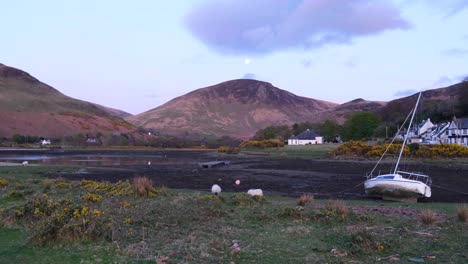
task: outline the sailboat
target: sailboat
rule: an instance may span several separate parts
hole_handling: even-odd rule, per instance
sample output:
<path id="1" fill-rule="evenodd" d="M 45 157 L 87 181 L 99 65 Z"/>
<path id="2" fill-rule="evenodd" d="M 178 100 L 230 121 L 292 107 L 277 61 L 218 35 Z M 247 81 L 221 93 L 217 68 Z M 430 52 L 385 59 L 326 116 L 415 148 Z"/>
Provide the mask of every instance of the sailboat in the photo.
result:
<path id="1" fill-rule="evenodd" d="M 374 172 L 378 165 L 380 163 L 396 137 L 395 136 L 389 145 L 373 169 L 367 176 L 367 179 L 364 183 L 365 192 L 368 196 L 375 197 L 379 197 L 385 200 L 402 201 L 417 201 L 418 198 L 422 197 L 427 198 L 431 197 L 431 187 L 432 181 L 429 175 L 418 172 L 411 172 L 403 171 L 399 169 L 401 159 L 408 137 L 421 96 L 420 92 L 415 106 L 407 118 L 411 115 L 411 119 L 403 141 L 395 167 L 387 174 L 374 175 Z"/>

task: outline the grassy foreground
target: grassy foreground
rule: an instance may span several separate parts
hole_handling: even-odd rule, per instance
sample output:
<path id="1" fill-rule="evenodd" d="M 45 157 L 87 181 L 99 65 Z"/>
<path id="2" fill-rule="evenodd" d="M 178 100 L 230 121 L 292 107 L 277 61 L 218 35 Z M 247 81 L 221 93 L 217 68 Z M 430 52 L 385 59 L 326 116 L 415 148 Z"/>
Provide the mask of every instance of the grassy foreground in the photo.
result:
<path id="1" fill-rule="evenodd" d="M 412 204 L 388 203 L 377 201 L 322 201 L 304 196 L 299 204 L 297 199 L 269 196 L 267 192 L 265 198 L 254 198 L 242 193 L 223 193 L 220 197 L 205 193 L 191 191 L 169 190 L 160 186 L 152 187 L 142 180 L 137 182 L 104 183 L 89 181 L 70 181 L 46 178 L 47 173 L 62 170 L 72 171 L 76 168 L 32 167 L 0 167 L 0 263 L 221 263 L 384 263 L 396 261 L 422 260 L 428 263 L 468 263 L 468 224 L 457 217 L 456 210 L 463 205 L 435 203 Z"/>

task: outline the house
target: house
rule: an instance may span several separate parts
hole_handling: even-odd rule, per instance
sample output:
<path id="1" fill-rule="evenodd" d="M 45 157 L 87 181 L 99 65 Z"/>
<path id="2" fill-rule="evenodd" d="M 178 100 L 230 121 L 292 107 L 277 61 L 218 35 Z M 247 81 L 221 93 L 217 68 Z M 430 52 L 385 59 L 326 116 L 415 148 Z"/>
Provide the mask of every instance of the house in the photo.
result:
<path id="1" fill-rule="evenodd" d="M 289 140 L 288 138 L 288 145 L 299 145 L 318 144 L 323 144 L 323 137 L 318 135 L 318 134 L 313 131 L 309 129 L 308 129 L 296 136 L 293 135 Z"/>
<path id="2" fill-rule="evenodd" d="M 422 137 L 426 134 L 428 130 L 432 129 L 435 126 L 431 121 L 429 117 L 427 120 L 423 120 L 420 124 L 418 124 L 416 128 L 417 128 L 417 134 Z"/>
<path id="3" fill-rule="evenodd" d="M 454 144 L 465 145 L 463 146 L 468 146 L 468 118 L 461 118 L 459 119 L 455 118 L 449 123 L 448 127 L 444 132 L 443 139 L 442 143 Z"/>
<path id="4" fill-rule="evenodd" d="M 47 139 L 43 139 L 38 142 L 42 145 L 50 145 L 51 143 L 51 141 Z"/>
<path id="5" fill-rule="evenodd" d="M 97 143 L 97 139 L 95 138 L 87 138 L 86 143 L 95 144 Z"/>

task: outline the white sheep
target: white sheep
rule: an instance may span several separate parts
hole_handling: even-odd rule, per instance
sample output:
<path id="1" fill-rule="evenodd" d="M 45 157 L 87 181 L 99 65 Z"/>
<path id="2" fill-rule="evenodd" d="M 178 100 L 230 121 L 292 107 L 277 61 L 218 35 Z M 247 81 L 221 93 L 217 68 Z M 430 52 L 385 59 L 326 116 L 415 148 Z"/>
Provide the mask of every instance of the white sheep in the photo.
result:
<path id="1" fill-rule="evenodd" d="M 263 196 L 263 192 L 262 189 L 249 189 L 247 193 L 252 196 Z"/>
<path id="2" fill-rule="evenodd" d="M 214 184 L 211 189 L 211 192 L 216 195 L 220 194 L 221 192 L 221 187 L 219 185 L 215 184 Z"/>
<path id="3" fill-rule="evenodd" d="M 28 165 L 29 164 L 28 161 L 24 161 L 23 160 L 22 165 Z"/>

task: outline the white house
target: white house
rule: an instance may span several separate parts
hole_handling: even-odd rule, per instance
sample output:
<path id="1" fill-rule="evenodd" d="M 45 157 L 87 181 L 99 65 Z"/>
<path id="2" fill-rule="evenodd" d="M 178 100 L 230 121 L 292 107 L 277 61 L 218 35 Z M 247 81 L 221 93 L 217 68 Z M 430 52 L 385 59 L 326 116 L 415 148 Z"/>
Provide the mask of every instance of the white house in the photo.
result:
<path id="1" fill-rule="evenodd" d="M 423 120 L 417 127 L 418 131 L 418 135 L 423 136 L 428 130 L 432 129 L 435 126 L 431 121 L 429 117 L 427 120 Z"/>
<path id="2" fill-rule="evenodd" d="M 441 143 L 456 144 L 467 146 L 468 146 L 468 118 L 462 118 L 458 119 L 454 118 L 449 124 L 447 129 L 445 130 L 444 139 Z"/>
<path id="3" fill-rule="evenodd" d="M 323 144 L 323 137 L 318 135 L 313 131 L 309 129 L 308 129 L 296 136 L 293 135 L 289 140 L 288 138 L 288 145 L 300 145 L 319 144 Z"/>
<path id="4" fill-rule="evenodd" d="M 51 141 L 47 139 L 44 139 L 40 141 L 40 144 L 43 145 L 50 145 L 51 143 Z"/>

